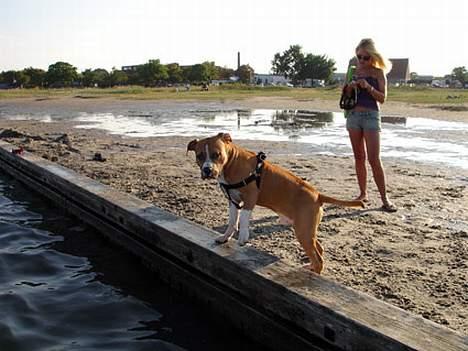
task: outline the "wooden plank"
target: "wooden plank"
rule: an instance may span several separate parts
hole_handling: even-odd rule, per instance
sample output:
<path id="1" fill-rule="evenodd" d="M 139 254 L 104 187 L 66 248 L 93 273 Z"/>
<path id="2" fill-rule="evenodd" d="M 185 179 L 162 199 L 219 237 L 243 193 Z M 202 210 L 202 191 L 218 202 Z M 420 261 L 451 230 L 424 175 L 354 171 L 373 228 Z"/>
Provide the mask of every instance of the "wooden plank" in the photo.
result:
<path id="1" fill-rule="evenodd" d="M 344 350 L 468 350 L 467 338 L 451 330 L 371 297 L 299 268 L 291 266 L 275 257 L 249 247 L 239 248 L 235 244 L 215 245 L 214 238 L 220 234 L 171 214 L 135 197 L 124 194 L 58 165 L 26 153 L 21 157 L 10 153 L 11 145 L 0 142 L 0 160 L 25 180 L 33 179 L 42 185 L 43 190 L 59 194 L 63 202 L 72 205 L 119 230 L 132 240 L 164 257 L 173 264 L 184 268 L 204 281 L 210 282 L 266 318 L 274 321 L 302 340 L 310 340 L 310 345 L 322 339 L 323 347 L 332 347 Z"/>

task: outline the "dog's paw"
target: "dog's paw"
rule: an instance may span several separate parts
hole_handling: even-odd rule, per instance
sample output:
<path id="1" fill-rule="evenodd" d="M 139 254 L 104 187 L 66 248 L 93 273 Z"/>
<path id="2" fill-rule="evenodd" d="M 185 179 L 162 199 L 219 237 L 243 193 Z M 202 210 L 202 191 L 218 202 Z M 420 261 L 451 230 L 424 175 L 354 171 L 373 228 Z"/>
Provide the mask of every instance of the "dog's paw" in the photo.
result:
<path id="1" fill-rule="evenodd" d="M 238 243 L 241 246 L 243 246 L 248 242 L 249 238 L 249 231 L 247 230 L 242 230 L 239 232 Z"/>
<path id="2" fill-rule="evenodd" d="M 220 236 L 215 239 L 215 242 L 220 244 L 225 243 L 229 240 L 229 236 L 227 237 L 224 235 Z"/>
<path id="3" fill-rule="evenodd" d="M 243 240 L 239 239 L 238 241 L 238 245 L 241 246 L 245 246 L 245 244 L 249 241 L 247 240 Z"/>

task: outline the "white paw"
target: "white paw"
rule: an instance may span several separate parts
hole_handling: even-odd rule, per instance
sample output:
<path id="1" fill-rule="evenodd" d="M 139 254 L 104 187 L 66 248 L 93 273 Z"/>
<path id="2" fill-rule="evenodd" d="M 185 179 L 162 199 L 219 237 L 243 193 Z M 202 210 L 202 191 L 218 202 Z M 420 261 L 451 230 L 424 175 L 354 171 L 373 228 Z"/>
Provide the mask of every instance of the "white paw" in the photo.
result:
<path id="1" fill-rule="evenodd" d="M 245 246 L 245 244 L 249 241 L 247 240 L 238 240 L 239 247 L 240 246 Z"/>
<path id="2" fill-rule="evenodd" d="M 244 246 L 248 241 L 249 237 L 249 232 L 247 231 L 241 231 L 239 234 L 238 243 L 240 246 Z"/>

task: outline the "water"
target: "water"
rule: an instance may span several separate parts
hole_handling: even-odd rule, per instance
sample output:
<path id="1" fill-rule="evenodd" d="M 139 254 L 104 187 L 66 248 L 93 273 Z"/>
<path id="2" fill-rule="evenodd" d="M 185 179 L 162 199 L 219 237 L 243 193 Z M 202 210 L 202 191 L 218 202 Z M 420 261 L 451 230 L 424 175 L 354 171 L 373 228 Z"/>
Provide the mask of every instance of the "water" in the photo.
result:
<path id="1" fill-rule="evenodd" d="M 64 115 L 64 111 L 36 111 L 28 113 L 20 113 L 13 111 L 0 111 L 0 118 L 39 120 L 45 122 L 52 122 L 58 120 L 72 120 L 78 122 L 78 128 L 99 128 L 114 134 L 124 135 L 128 137 L 176 136 L 189 136 L 199 137 L 212 135 L 222 131 L 231 133 L 235 140 L 245 139 L 295 142 L 304 146 L 304 150 L 325 154 L 342 155 L 353 154 L 345 126 L 345 119 L 342 113 L 261 109 L 241 110 L 213 103 L 187 104 L 182 103 L 169 106 L 149 105 L 134 111 L 121 106 L 113 109 L 95 112 L 75 112 Z M 383 129 L 381 134 L 382 156 L 405 159 L 440 166 L 460 167 L 468 170 L 468 123 L 444 121 L 420 118 L 407 118 L 406 123 L 383 123 Z"/>
<path id="2" fill-rule="evenodd" d="M 221 350 L 263 349 L 257 345 L 241 336 L 226 323 L 219 323 L 204 310 L 173 291 L 158 280 L 133 257 L 105 240 L 94 230 L 70 217 L 60 214 L 60 210 L 46 203 L 10 177 L 0 173 L 0 350 L 10 351 L 23 350 L 27 351 L 82 350 Z"/>
<path id="3" fill-rule="evenodd" d="M 348 155 L 352 153 L 345 125 L 346 121 L 342 113 L 270 110 L 253 110 L 249 111 L 233 110 L 231 111 L 187 111 L 176 116 L 155 114 L 144 116 L 116 115 L 112 113 L 92 114 L 82 114 L 75 119 L 83 123 L 77 128 L 94 128 L 103 129 L 111 133 L 134 137 L 167 136 L 175 135 L 192 136 L 209 136 L 221 131 L 230 132 L 234 139 L 243 139 L 281 141 L 293 141 L 313 146 L 314 152 L 339 155 Z M 433 164 L 460 167 L 468 170 L 468 123 L 442 121 L 422 118 L 408 118 L 406 123 L 383 123 L 381 137 L 382 157 L 393 157 Z"/>

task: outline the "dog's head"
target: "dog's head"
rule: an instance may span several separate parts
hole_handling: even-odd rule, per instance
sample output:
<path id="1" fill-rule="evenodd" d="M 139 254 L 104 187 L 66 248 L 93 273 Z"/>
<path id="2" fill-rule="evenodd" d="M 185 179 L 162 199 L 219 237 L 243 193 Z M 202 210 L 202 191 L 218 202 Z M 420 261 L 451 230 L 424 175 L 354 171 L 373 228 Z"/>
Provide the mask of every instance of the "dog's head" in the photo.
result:
<path id="1" fill-rule="evenodd" d="M 187 151 L 194 151 L 196 156 L 196 161 L 200 168 L 201 172 L 201 178 L 205 179 L 209 178 L 214 179 L 218 178 L 228 160 L 227 145 L 232 142 L 231 136 L 226 133 L 219 133 L 218 135 L 200 140 L 196 139 L 191 141 L 187 146 Z"/>

